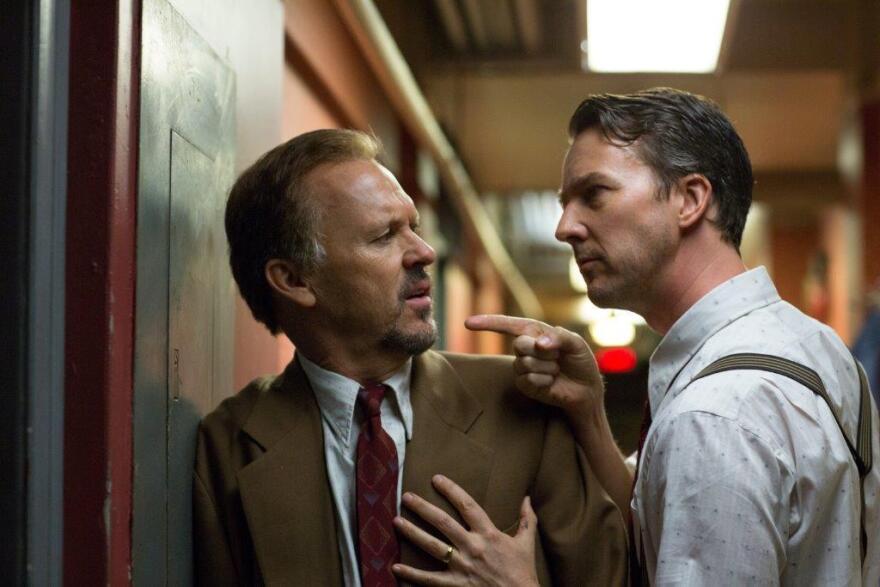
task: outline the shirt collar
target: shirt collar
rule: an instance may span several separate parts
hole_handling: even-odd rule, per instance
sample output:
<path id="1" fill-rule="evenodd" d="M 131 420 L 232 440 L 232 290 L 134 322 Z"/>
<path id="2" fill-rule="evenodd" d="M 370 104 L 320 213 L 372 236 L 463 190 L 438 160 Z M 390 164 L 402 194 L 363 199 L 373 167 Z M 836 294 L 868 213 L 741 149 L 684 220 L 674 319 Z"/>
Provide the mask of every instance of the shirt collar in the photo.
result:
<path id="1" fill-rule="evenodd" d="M 323 417 L 335 434 L 347 448 L 351 440 L 351 432 L 358 392 L 361 386 L 358 382 L 335 372 L 327 370 L 308 359 L 303 353 L 297 351 L 297 357 L 313 389 Z M 392 396 L 404 426 L 407 440 L 412 440 L 413 414 L 410 393 L 412 359 L 408 359 L 396 372 L 382 382 L 391 389 L 392 393 L 385 396 L 387 402 Z"/>
<path id="2" fill-rule="evenodd" d="M 677 375 L 710 337 L 737 319 L 759 308 L 780 300 L 778 293 L 765 268 L 761 266 L 738 275 L 718 285 L 689 308 L 673 325 L 656 348 L 650 360 L 649 377 L 649 397 L 652 415 L 656 411 Z"/>

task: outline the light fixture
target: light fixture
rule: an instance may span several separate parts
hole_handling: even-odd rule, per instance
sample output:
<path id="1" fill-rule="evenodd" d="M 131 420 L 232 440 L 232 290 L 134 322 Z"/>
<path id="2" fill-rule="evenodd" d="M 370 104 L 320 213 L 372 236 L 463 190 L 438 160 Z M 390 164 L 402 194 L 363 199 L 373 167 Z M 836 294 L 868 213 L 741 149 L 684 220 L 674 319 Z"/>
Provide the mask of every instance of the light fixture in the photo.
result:
<path id="1" fill-rule="evenodd" d="M 634 326 L 638 326 L 646 324 L 643 317 L 633 312 L 619 309 L 605 309 L 597 307 L 589 298 L 588 296 L 584 295 L 577 304 L 577 316 L 580 322 L 586 324 L 590 324 L 613 314 L 618 317 L 622 317 L 632 322 Z"/>
<path id="2" fill-rule="evenodd" d="M 570 285 L 574 291 L 582 293 L 587 293 L 587 286 L 582 274 L 581 273 L 574 256 L 570 257 L 569 270 L 569 279 Z"/>
<path id="3" fill-rule="evenodd" d="M 611 310 L 609 313 L 589 324 L 589 332 L 591 337 L 596 344 L 603 347 L 620 347 L 628 345 L 634 341 L 636 332 L 635 326 L 630 318 Z"/>
<path id="4" fill-rule="evenodd" d="M 627 347 L 611 348 L 601 349 L 596 352 L 595 356 L 600 372 L 605 373 L 625 373 L 634 370 L 637 365 L 637 355 L 633 348 Z"/>
<path id="5" fill-rule="evenodd" d="M 669 72 L 710 73 L 716 69 L 727 17 L 730 0 L 587 0 L 587 33 L 586 48 L 588 69 L 597 72 Z"/>

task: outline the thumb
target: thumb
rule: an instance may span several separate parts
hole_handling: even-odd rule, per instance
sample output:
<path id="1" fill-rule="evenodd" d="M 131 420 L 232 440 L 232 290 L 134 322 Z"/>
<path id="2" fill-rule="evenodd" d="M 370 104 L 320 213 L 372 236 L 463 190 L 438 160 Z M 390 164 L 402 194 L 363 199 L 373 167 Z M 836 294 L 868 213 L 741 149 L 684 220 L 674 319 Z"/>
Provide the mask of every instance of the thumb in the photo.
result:
<path id="1" fill-rule="evenodd" d="M 526 496 L 522 503 L 520 513 L 520 520 L 517 532 L 514 539 L 519 542 L 524 542 L 529 549 L 529 552 L 533 552 L 535 543 L 538 521 L 537 516 L 531 505 L 530 497 Z"/>

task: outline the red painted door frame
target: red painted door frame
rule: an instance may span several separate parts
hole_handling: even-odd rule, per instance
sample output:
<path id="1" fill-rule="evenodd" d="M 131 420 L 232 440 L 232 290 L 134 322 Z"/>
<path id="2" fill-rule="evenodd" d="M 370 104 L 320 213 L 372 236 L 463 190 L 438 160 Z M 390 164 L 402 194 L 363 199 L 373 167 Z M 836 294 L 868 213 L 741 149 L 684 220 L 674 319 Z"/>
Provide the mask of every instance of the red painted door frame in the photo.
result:
<path id="1" fill-rule="evenodd" d="M 70 25 L 70 71 L 68 189 L 66 253 L 64 516 L 64 582 L 75 585 L 130 585 L 132 474 L 132 405 L 136 204 L 140 62 L 140 0 L 120 0 L 108 2 L 72 2 Z"/>

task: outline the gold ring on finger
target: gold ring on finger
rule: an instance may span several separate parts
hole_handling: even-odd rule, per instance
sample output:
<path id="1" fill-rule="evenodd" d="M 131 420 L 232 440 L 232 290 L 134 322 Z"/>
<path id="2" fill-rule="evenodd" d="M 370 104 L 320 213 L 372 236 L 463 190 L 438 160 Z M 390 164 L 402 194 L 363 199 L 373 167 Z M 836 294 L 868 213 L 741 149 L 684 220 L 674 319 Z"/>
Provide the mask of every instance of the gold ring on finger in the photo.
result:
<path id="1" fill-rule="evenodd" d="M 442 558 L 442 562 L 448 565 L 450 563 L 454 553 L 457 549 L 452 545 L 448 545 L 447 549 Z"/>

